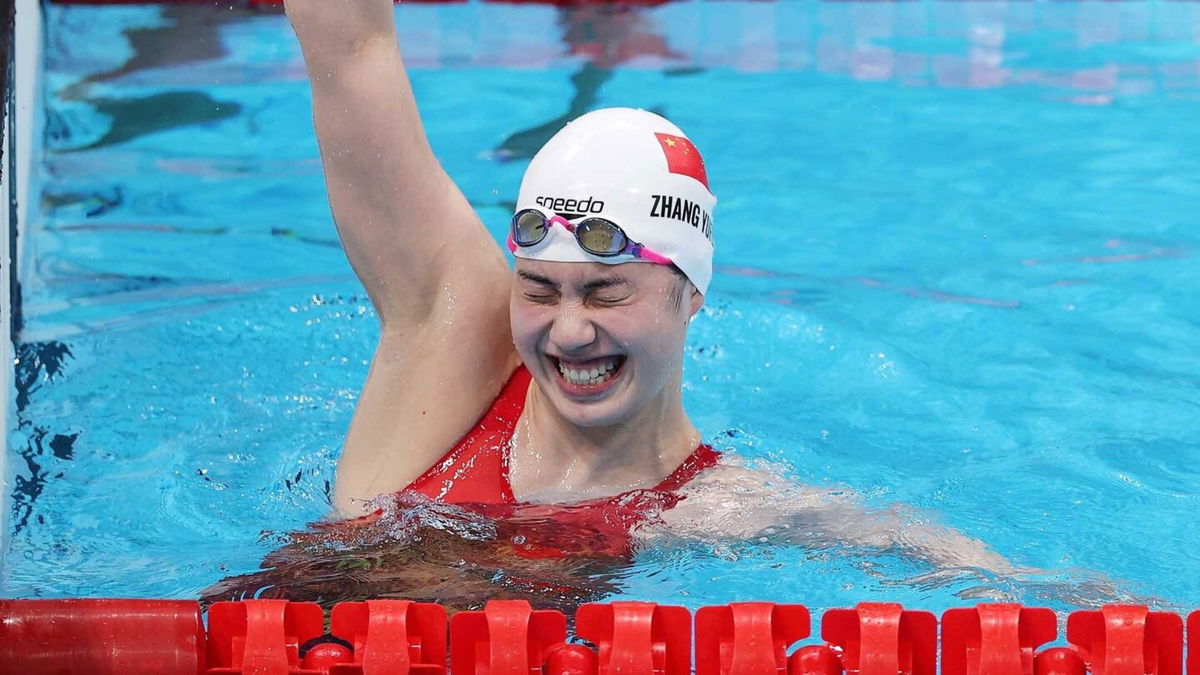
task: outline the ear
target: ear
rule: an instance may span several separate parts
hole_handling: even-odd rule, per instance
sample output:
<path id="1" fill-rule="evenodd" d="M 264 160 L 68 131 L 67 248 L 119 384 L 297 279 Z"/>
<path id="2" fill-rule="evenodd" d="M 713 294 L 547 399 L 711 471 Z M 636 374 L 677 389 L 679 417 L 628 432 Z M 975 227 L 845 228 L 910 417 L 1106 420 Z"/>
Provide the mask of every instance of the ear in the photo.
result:
<path id="1" fill-rule="evenodd" d="M 704 297 L 689 280 L 688 284 L 687 284 L 691 291 L 689 305 L 689 320 L 694 317 L 703 305 L 704 301 Z"/>

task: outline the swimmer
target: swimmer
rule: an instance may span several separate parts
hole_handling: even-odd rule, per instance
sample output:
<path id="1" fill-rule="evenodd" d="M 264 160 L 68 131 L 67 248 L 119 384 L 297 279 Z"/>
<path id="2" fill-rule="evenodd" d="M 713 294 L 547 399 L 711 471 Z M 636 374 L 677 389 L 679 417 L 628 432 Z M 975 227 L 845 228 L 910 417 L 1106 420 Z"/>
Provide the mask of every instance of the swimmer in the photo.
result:
<path id="1" fill-rule="evenodd" d="M 650 523 L 628 522 L 635 536 L 748 537 L 770 530 L 793 540 L 839 542 L 902 554 L 946 567 L 1012 572 L 1014 566 L 978 541 L 894 511 L 872 512 L 827 490 L 784 485 L 769 473 L 721 459 L 703 440 L 683 408 L 681 392 L 683 349 L 688 326 L 701 307 L 712 276 L 714 197 L 698 150 L 681 129 L 653 112 L 607 108 L 582 115 L 552 137 L 531 161 L 521 185 L 506 244 L 515 259 L 514 269 L 435 157 L 425 136 L 398 44 L 391 0 L 286 0 L 286 9 L 302 48 L 313 92 L 313 115 L 332 210 L 341 241 L 381 320 L 381 337 L 339 461 L 333 499 L 339 515 L 358 518 L 377 509 L 377 497 L 410 490 L 449 504 L 542 504 L 605 500 L 639 490 L 671 494 Z"/>
<path id="2" fill-rule="evenodd" d="M 333 213 L 341 240 L 381 319 L 381 337 L 338 464 L 334 506 L 345 515 L 358 515 L 370 498 L 404 490 L 495 416 L 485 415 L 506 387 L 515 406 L 501 467 L 499 490 L 520 501 L 580 500 L 657 486 L 702 448 L 700 435 L 683 410 L 680 390 L 684 339 L 688 323 L 700 308 L 712 273 L 711 212 L 716 200 L 708 188 L 699 155 L 682 131 L 656 114 L 628 109 L 601 110 L 580 118 L 556 135 L 532 162 L 523 182 L 508 244 L 516 258 L 515 271 L 435 157 L 424 134 L 400 54 L 390 0 L 289 0 L 285 6 L 300 41 L 312 85 L 315 123 Z M 473 457 L 494 438 L 489 437 L 462 452 Z"/>

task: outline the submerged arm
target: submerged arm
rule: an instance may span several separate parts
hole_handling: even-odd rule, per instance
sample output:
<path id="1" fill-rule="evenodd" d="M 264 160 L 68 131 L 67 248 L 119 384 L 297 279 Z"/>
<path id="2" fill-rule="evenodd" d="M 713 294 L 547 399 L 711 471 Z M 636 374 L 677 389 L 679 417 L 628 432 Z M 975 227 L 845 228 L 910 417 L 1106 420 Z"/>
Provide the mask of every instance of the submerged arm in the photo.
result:
<path id="1" fill-rule="evenodd" d="M 770 541 L 818 549 L 846 545 L 865 553 L 893 554 L 932 565 L 935 570 L 898 582 L 934 586 L 971 578 L 978 584 L 959 590 L 956 595 L 991 600 L 1029 597 L 1067 607 L 1096 607 L 1115 602 L 1143 604 L 1172 609 L 1170 604 L 1159 598 L 1143 594 L 1100 573 L 1084 570 L 1042 570 L 1017 566 L 981 541 L 938 523 L 931 516 L 911 507 L 897 506 L 885 509 L 871 509 L 860 503 L 853 494 L 821 488 L 801 486 L 763 471 L 722 464 L 689 484 L 681 503 L 662 514 L 661 523 L 640 533 L 647 537 L 673 536 L 706 541 L 748 540 L 765 536 Z"/>
<path id="2" fill-rule="evenodd" d="M 888 509 L 870 509 L 845 494 L 826 489 L 796 485 L 762 471 L 722 464 L 689 484 L 682 501 L 675 507 L 663 513 L 661 527 L 648 535 L 664 534 L 702 539 L 749 539 L 766 535 L 773 540 L 818 548 L 840 545 L 899 555 L 931 564 L 940 569 L 971 568 L 995 574 L 1010 574 L 1020 570 L 1004 557 L 988 548 L 982 541 L 967 536 L 953 529 L 928 522 L 915 511 L 896 506 Z"/>

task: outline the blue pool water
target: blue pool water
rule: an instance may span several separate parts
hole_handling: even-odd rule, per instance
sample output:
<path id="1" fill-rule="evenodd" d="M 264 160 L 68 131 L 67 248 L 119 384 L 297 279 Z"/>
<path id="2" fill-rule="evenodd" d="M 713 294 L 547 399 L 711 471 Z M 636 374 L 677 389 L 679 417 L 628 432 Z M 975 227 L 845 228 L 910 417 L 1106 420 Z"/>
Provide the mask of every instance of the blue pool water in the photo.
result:
<path id="1" fill-rule="evenodd" d="M 1134 597 L 1177 608 L 1199 607 L 1200 471 L 1196 467 L 1200 373 L 1200 2 L 760 3 L 680 2 L 651 9 L 575 10 L 479 3 L 399 8 L 401 35 L 428 132 L 439 157 L 497 237 L 505 226 L 529 150 L 563 116 L 610 104 L 660 109 L 688 132 L 704 152 L 716 195 L 717 275 L 687 347 L 684 402 L 708 440 L 805 482 L 858 494 L 863 504 L 954 527 L 1041 574 L 1009 579 L 959 573 L 930 577 L 924 563 L 844 546 L 789 546 L 777 541 L 677 543 L 645 552 L 610 575 L 612 593 L 692 606 L 758 597 L 828 607 L 881 599 L 936 610 L 997 593 L 1059 608 L 1080 601 Z M 47 7 L 46 132 L 36 215 L 20 234 L 23 256 L 17 426 L 9 435 L 14 480 L 1 589 L 6 596 L 193 596 L 222 577 L 253 571 L 286 534 L 324 516 L 335 462 L 378 333 L 373 311 L 338 247 L 326 205 L 299 50 L 281 14 L 151 6 L 108 8 Z"/>

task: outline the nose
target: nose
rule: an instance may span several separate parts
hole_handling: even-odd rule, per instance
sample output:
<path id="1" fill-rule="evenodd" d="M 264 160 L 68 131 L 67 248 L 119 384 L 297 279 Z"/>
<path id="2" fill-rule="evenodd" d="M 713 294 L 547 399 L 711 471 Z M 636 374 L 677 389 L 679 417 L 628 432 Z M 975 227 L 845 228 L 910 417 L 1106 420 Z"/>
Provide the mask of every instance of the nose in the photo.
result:
<path id="1" fill-rule="evenodd" d="M 572 304 L 566 304 L 556 315 L 550 330 L 549 339 L 556 349 L 565 354 L 584 348 L 596 340 L 596 328 L 582 307 Z"/>

